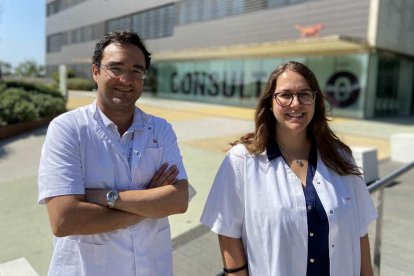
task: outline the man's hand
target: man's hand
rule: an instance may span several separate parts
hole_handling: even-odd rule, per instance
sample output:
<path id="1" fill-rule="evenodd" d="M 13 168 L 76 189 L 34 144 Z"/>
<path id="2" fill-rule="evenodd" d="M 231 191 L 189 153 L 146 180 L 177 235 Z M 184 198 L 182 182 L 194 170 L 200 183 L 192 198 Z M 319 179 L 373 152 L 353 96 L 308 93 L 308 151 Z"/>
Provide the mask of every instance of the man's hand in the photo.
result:
<path id="1" fill-rule="evenodd" d="M 168 168 L 168 164 L 164 163 L 153 176 L 147 188 L 149 189 L 154 188 L 160 187 L 168 185 L 173 185 L 177 183 L 178 179 L 176 178 L 179 173 L 179 171 L 176 166 L 177 165 L 174 165 Z"/>

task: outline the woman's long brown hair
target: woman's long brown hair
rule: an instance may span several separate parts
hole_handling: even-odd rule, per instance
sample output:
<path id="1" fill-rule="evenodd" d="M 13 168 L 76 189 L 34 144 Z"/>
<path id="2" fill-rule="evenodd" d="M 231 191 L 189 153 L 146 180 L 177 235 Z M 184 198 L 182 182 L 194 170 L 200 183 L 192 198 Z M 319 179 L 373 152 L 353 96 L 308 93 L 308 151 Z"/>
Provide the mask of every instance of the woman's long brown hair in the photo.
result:
<path id="1" fill-rule="evenodd" d="M 331 169 L 340 175 L 346 175 L 350 174 L 357 175 L 361 175 L 360 169 L 348 158 L 352 155 L 351 149 L 339 139 L 329 127 L 325 109 L 324 98 L 316 78 L 312 71 L 302 63 L 291 61 L 276 68 L 270 75 L 263 94 L 259 100 L 255 113 L 255 132 L 246 134 L 232 144 L 235 145 L 240 143 L 244 144 L 250 153 L 256 155 L 265 151 L 268 144 L 271 139 L 276 139 L 276 126 L 277 122 L 273 113 L 272 108 L 273 94 L 276 88 L 276 83 L 279 76 L 284 72 L 288 70 L 295 72 L 303 76 L 312 90 L 316 92 L 315 111 L 313 118 L 307 128 L 307 132 L 308 136 L 317 147 L 320 153 L 323 162 Z M 341 151 L 346 152 L 345 156 Z"/>

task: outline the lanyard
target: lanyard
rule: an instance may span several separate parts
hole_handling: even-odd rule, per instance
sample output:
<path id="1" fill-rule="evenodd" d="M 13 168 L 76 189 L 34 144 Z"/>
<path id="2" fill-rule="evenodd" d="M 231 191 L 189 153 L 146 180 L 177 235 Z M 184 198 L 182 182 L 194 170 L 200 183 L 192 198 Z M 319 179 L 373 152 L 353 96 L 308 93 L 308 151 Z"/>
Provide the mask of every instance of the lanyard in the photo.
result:
<path id="1" fill-rule="evenodd" d="M 132 156 L 133 146 L 133 142 L 135 134 L 135 131 L 133 131 L 131 137 L 129 145 L 128 161 L 129 166 L 131 167 Z"/>

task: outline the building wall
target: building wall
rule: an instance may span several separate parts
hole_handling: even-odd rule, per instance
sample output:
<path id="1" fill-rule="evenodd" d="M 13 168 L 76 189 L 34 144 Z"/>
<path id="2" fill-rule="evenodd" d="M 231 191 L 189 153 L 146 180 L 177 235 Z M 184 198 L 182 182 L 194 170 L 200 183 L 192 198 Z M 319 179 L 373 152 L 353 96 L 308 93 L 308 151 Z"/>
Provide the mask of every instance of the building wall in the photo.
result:
<path id="1" fill-rule="evenodd" d="M 59 13 L 47 17 L 46 24 L 46 35 L 47 35 L 73 29 L 92 24 L 105 21 L 109 19 L 115 18 L 154 7 L 171 3 L 177 1 L 171 0 L 132 1 L 130 0 L 89 0 L 64 10 Z"/>
<path id="2" fill-rule="evenodd" d="M 376 47 L 412 56 L 414 56 L 414 0 L 375 0 L 379 1 L 379 5 L 377 30 Z"/>
<path id="3" fill-rule="evenodd" d="M 46 18 L 46 36 L 48 37 L 52 35 L 70 31 L 79 28 L 96 24 L 101 25 L 102 31 L 98 32 L 99 38 L 89 41 L 66 45 L 62 46 L 61 50 L 46 53 L 46 65 L 49 67 L 55 67 L 60 64 L 85 64 L 90 63 L 91 58 L 96 41 L 105 33 L 106 24 L 108 20 L 144 10 L 154 7 L 163 5 L 167 3 L 172 3 L 172 1 L 164 0 L 138 1 L 122 0 L 88 0 L 51 15 Z M 53 2 L 48 0 L 48 3 Z"/>
<path id="4" fill-rule="evenodd" d="M 363 118 L 394 115 L 409 115 L 414 113 L 414 46 L 414 33 L 411 28 L 414 24 L 414 0 L 289 0 L 291 4 L 264 9 L 270 3 L 287 3 L 288 0 L 233 0 L 226 1 L 212 0 L 160 0 L 142 1 L 120 0 L 59 0 L 73 5 L 59 11 L 53 10 L 46 20 L 46 33 L 49 41 L 62 34 L 69 34 L 70 43 L 63 42 L 60 47 L 50 47 L 46 55 L 47 68 L 56 69 L 59 64 L 66 64 L 71 68 L 76 68 L 88 75 L 90 71 L 91 58 L 96 41 L 112 26 L 124 26 L 131 16 L 139 12 L 148 13 L 165 5 L 174 6 L 173 12 L 168 15 L 176 18 L 169 21 L 173 28 L 165 37 L 144 39 L 150 51 L 154 54 L 171 51 L 206 49 L 213 52 L 216 47 L 263 44 L 275 42 L 294 41 L 301 43 L 300 33 L 294 25 L 309 26 L 320 23 L 324 25 L 320 37 L 331 36 L 348 37 L 368 46 L 364 52 L 342 54 L 336 53 L 309 56 L 299 53 L 288 58 L 275 55 L 264 58 L 253 57 L 233 59 L 168 61 L 154 59 L 154 68 L 145 84 L 164 97 L 222 103 L 246 106 L 254 106 L 268 75 L 276 65 L 292 59 L 304 62 L 316 72 L 323 90 L 331 99 L 333 115 Z M 206 6 L 213 3 L 217 7 L 231 7 L 233 13 L 209 18 L 203 13 Z M 76 40 L 79 33 L 89 38 Z M 152 24 L 144 23 L 149 28 L 154 28 Z M 49 4 L 55 1 L 47 0 Z"/>
<path id="5" fill-rule="evenodd" d="M 298 39 L 300 35 L 299 31 L 295 29 L 294 25 L 308 26 L 322 22 L 326 27 L 321 31 L 321 36 L 336 35 L 348 36 L 366 40 L 368 24 L 369 0 L 312 0 L 275 8 L 269 8 L 265 10 L 256 10 L 242 14 L 214 20 L 198 22 L 187 24 L 178 24 L 180 14 L 184 1 L 153 0 L 149 1 L 113 0 L 88 0 L 49 16 L 46 20 L 46 35 L 48 36 L 95 24 L 102 29 L 108 20 L 171 3 L 176 3 L 176 18 L 172 36 L 145 40 L 150 51 L 155 53 L 161 51 L 216 47 L 231 45 L 262 43 Z M 89 42 L 65 45 L 59 50 L 55 52 L 47 52 L 46 57 L 46 65 L 57 65 L 61 63 L 88 62 L 96 39 Z M 212 1 L 203 0 L 207 4 Z M 248 3 L 260 2 L 256 0 Z"/>
<path id="6" fill-rule="evenodd" d="M 320 36 L 341 35 L 353 37 L 366 40 L 368 24 L 369 4 L 369 0 L 320 0 L 318 1 L 311 1 L 293 5 L 278 7 L 220 19 L 212 21 L 176 26 L 174 30 L 174 36 L 155 40 L 151 40 L 147 42 L 152 51 L 161 51 L 166 50 L 165 45 L 168 45 L 168 50 L 214 47 L 243 44 L 250 44 L 271 42 L 287 40 L 294 40 L 299 38 L 300 34 L 294 27 L 295 24 L 306 26 L 321 23 L 326 27 L 321 31 Z"/>

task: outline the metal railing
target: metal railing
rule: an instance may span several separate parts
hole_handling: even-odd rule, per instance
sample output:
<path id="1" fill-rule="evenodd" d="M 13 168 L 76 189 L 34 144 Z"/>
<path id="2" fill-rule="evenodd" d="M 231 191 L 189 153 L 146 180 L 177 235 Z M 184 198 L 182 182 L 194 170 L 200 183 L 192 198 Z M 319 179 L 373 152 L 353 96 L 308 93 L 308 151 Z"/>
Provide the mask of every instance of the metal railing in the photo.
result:
<path id="1" fill-rule="evenodd" d="M 381 247 L 382 237 L 383 220 L 384 200 L 384 188 L 390 186 L 396 178 L 402 175 L 410 170 L 414 168 L 414 161 L 410 162 L 399 169 L 395 171 L 381 179 L 371 184 L 368 189 L 371 194 L 378 192 L 377 203 L 377 208 L 378 216 L 376 222 L 375 232 L 374 251 L 374 258 L 373 263 L 374 275 L 379 276 L 380 274 Z"/>

